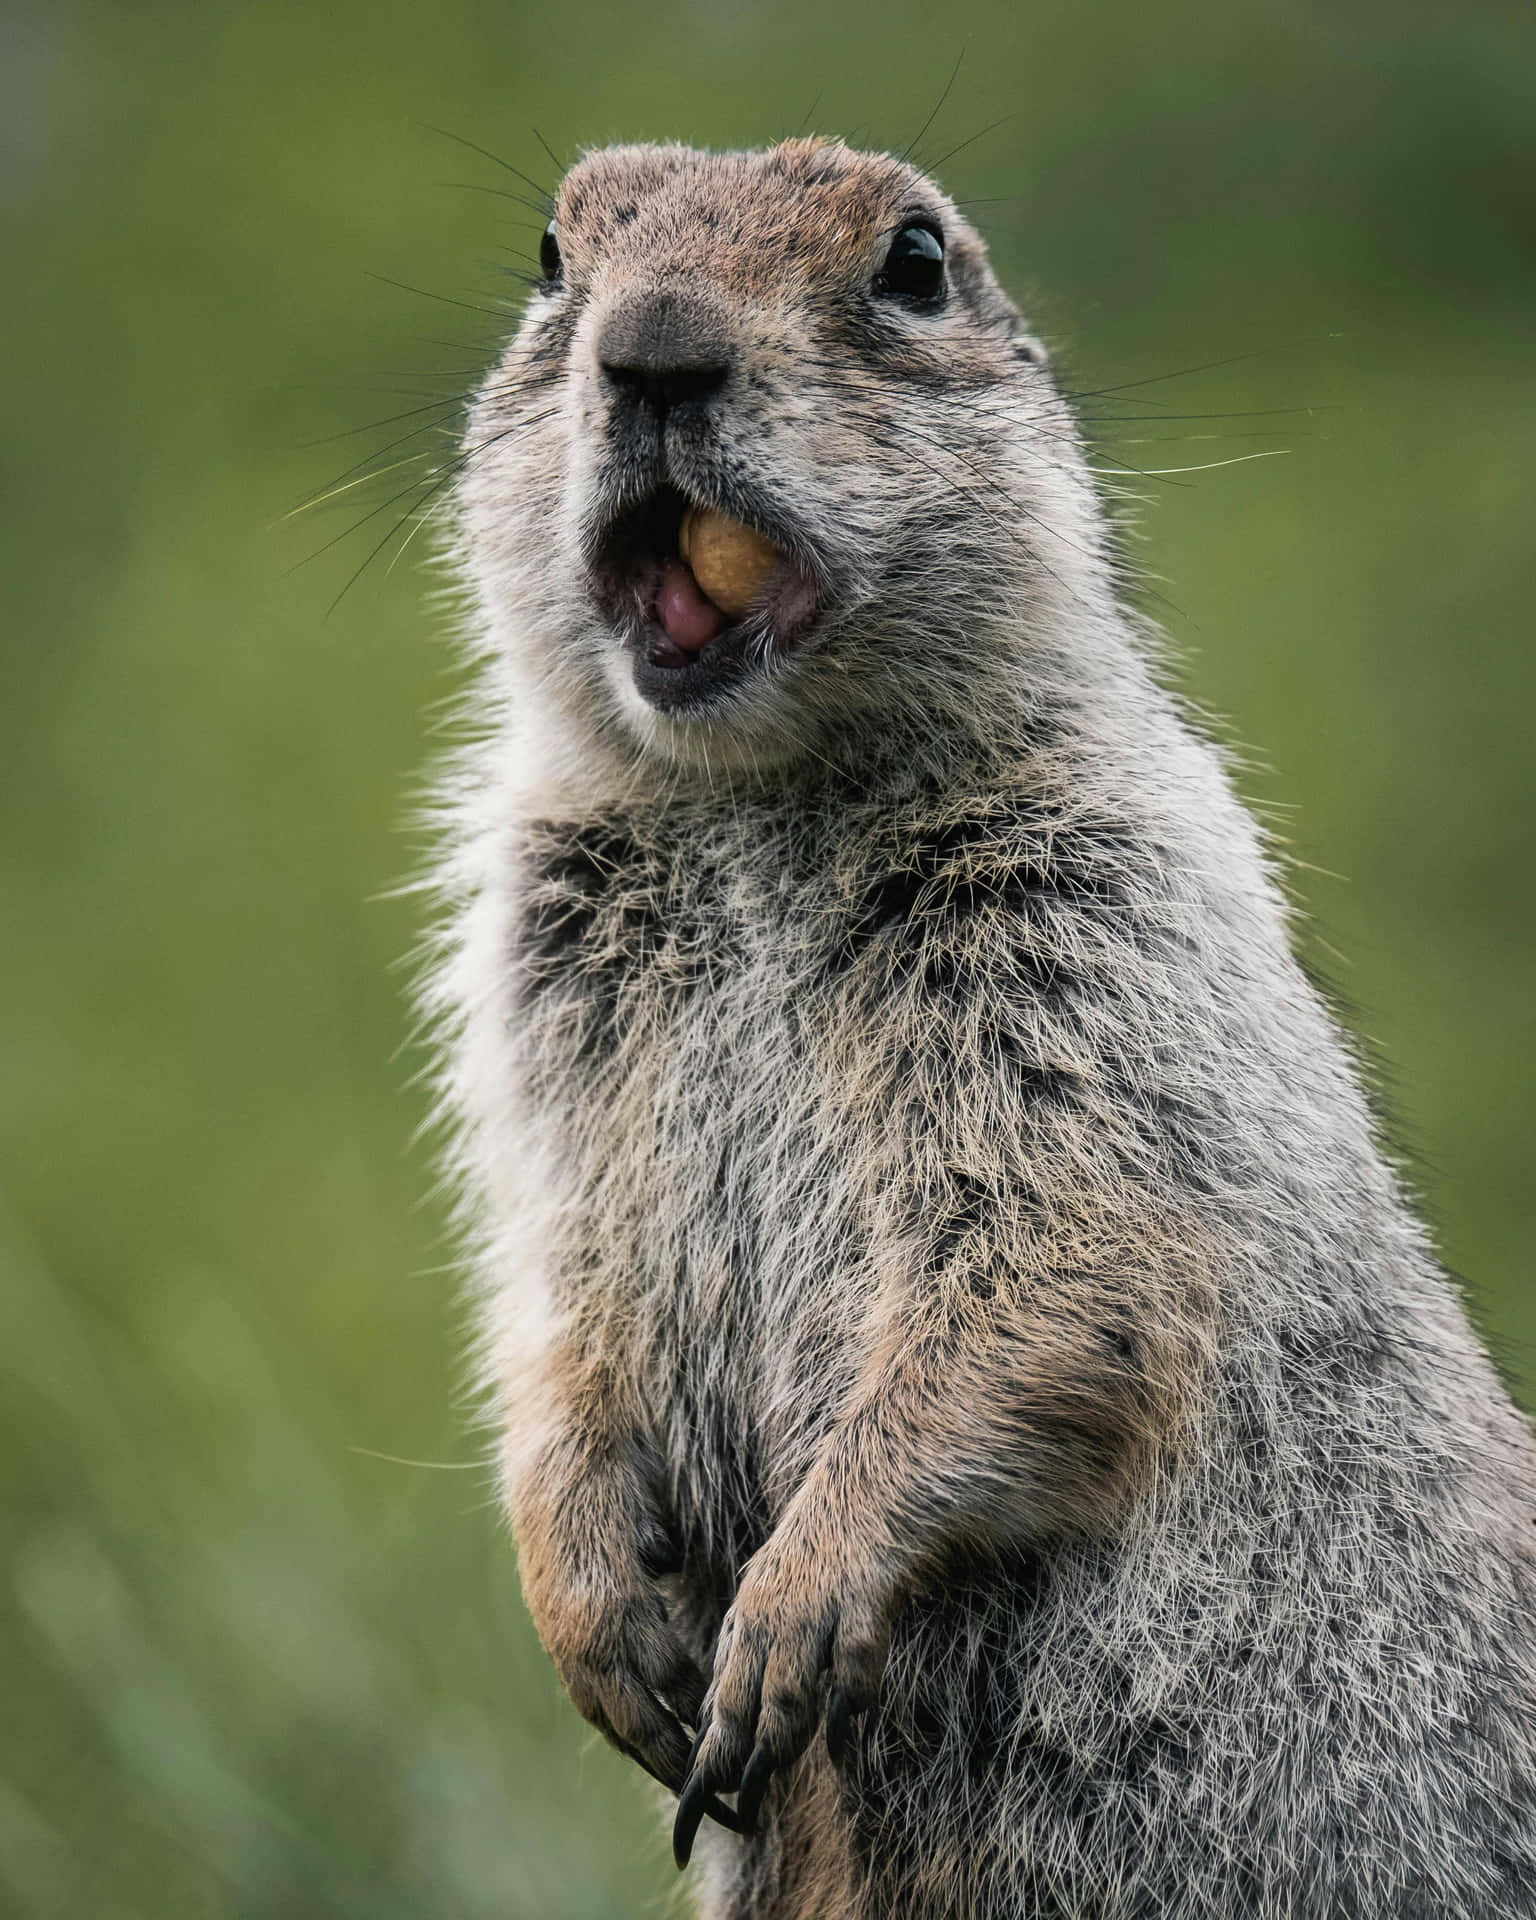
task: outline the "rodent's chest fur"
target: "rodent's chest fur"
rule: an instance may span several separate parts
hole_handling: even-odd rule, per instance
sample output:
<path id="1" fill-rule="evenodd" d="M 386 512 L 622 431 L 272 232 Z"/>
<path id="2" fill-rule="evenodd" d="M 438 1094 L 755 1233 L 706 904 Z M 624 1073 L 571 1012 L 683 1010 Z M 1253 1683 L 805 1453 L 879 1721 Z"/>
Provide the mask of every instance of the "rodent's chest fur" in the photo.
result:
<path id="1" fill-rule="evenodd" d="M 555 1135 L 565 1221 L 549 1275 L 558 1310 L 602 1314 L 605 1350 L 637 1376 L 661 1446 L 676 1465 L 674 1497 L 697 1505 L 694 1527 L 734 1556 L 755 1546 L 822 1435 L 837 1386 L 811 1403 L 799 1387 L 811 1368 L 847 1369 L 846 1342 L 865 1283 L 839 1129 L 821 1109 L 819 1059 L 834 984 L 829 967 L 833 888 L 769 816 L 714 823 L 692 811 L 670 817 L 610 816 L 580 824 L 534 823 L 525 830 L 517 971 L 527 1090 L 536 1115 Z M 821 1289 L 785 1285 L 811 1243 L 823 1248 Z"/>
<path id="2" fill-rule="evenodd" d="M 910 1232 L 938 1246 L 963 1236 L 986 1186 L 997 1127 L 1039 1142 L 1039 1215 L 1047 1222 L 1062 1167 L 1061 1131 L 1124 1122 L 1124 1084 L 1149 1070 L 1138 1022 L 1106 1027 L 1100 1009 L 1130 945 L 1174 940 L 1154 866 L 1116 829 L 1053 798 L 1028 776 L 1002 784 L 861 794 L 830 782 L 789 802 L 754 799 L 523 825 L 514 1015 L 531 1124 L 555 1142 L 558 1220 L 549 1278 L 557 1311 L 592 1323 L 604 1352 L 636 1376 L 685 1526 L 734 1565 L 759 1542 L 803 1475 L 864 1359 L 869 1307 L 882 1282 L 870 1253 L 875 1213 L 910 1215 Z M 911 1134 L 896 1108 L 926 1096 L 941 1110 L 953 1071 L 984 1076 L 997 1095 L 971 1146 L 950 1137 L 926 1166 L 886 1143 Z"/>

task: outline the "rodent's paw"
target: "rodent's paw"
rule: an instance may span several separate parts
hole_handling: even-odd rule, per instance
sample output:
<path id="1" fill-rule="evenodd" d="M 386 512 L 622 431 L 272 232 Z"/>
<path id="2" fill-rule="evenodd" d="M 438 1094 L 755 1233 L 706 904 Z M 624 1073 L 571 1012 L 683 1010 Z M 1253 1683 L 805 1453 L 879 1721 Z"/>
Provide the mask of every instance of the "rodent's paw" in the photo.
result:
<path id="1" fill-rule="evenodd" d="M 752 1832 L 773 1773 L 791 1764 L 807 1747 L 825 1710 L 827 1747 L 835 1766 L 843 1762 L 852 1716 L 873 1706 L 889 1647 L 891 1606 L 818 1565 L 814 1555 L 784 1547 L 775 1535 L 748 1566 L 720 1634 L 713 1679 L 705 1699 L 674 1826 L 674 1855 L 679 1867 L 686 1866 L 700 1821 L 719 1792 L 737 1791 L 736 1817 L 744 1832 Z"/>
<path id="2" fill-rule="evenodd" d="M 618 1563 L 594 1558 L 594 1542 L 587 1541 L 584 1554 L 561 1558 L 556 1571 L 547 1560 L 535 1573 L 525 1569 L 525 1587 L 537 1627 L 574 1706 L 615 1747 L 674 1793 L 686 1777 L 690 1744 L 688 1728 L 698 1723 L 706 1683 L 697 1663 L 671 1621 L 650 1574 L 652 1556 L 644 1550 L 634 1561 L 623 1555 Z M 733 1829 L 738 1825 L 732 1811 L 713 1799 L 703 1810 Z M 579 1581 L 565 1570 L 580 1566 Z"/>
<path id="3" fill-rule="evenodd" d="M 700 1676 L 669 1625 L 658 1595 L 613 1592 L 597 1607 L 587 1595 L 573 1618 L 546 1631 L 547 1642 L 560 1676 L 578 1711 L 612 1741 L 676 1791 L 689 1746 L 681 1717 L 698 1697 Z"/>

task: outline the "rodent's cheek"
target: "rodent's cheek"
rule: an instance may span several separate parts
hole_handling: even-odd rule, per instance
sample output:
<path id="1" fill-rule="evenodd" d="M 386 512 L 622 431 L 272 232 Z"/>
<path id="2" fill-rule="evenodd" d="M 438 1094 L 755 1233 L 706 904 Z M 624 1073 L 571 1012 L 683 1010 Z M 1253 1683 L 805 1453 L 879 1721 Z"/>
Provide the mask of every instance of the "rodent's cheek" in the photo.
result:
<path id="1" fill-rule="evenodd" d="M 582 325 L 585 305 L 569 293 L 557 297 L 539 296 L 532 302 L 515 339 L 514 348 L 503 371 L 512 385 L 531 393 L 547 381 L 553 387 L 569 370 L 574 343 Z"/>
<path id="2" fill-rule="evenodd" d="M 582 395 L 586 405 L 595 409 L 599 404 L 601 393 L 601 356 L 599 344 L 604 322 L 613 304 L 600 287 L 594 287 L 580 305 L 572 309 L 566 332 L 564 362 L 568 386 Z"/>

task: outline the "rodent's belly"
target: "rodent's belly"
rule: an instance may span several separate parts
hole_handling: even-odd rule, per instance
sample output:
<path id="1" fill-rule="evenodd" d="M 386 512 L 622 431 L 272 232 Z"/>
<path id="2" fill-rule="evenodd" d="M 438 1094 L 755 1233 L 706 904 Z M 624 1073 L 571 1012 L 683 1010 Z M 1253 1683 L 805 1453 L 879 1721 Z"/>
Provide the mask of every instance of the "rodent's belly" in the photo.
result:
<path id="1" fill-rule="evenodd" d="M 831 1218 L 825 1191 L 763 1194 L 751 1178 L 728 1180 L 691 1219 L 680 1259 L 669 1260 L 673 1236 L 655 1231 L 657 1212 L 649 1211 L 642 1262 L 659 1276 L 651 1309 L 635 1328 L 643 1344 L 635 1359 L 657 1413 L 656 1434 L 684 1543 L 705 1554 L 731 1579 L 767 1534 L 805 1476 L 852 1389 L 861 1361 L 868 1300 L 867 1260 L 845 1221 Z"/>
<path id="2" fill-rule="evenodd" d="M 786 1046 L 764 1049 L 761 1013 L 754 1027 L 695 1018 L 650 1056 L 648 1084 L 609 1082 L 607 1102 L 575 1132 L 574 1193 L 562 1212 L 577 1240 L 562 1264 L 611 1338 L 625 1344 L 621 1370 L 637 1383 L 638 1416 L 647 1424 L 687 1543 L 735 1573 L 768 1532 L 799 1485 L 847 1399 L 862 1362 L 873 1289 L 867 1227 L 854 1196 L 856 1144 L 829 1130 L 813 1063 Z"/>

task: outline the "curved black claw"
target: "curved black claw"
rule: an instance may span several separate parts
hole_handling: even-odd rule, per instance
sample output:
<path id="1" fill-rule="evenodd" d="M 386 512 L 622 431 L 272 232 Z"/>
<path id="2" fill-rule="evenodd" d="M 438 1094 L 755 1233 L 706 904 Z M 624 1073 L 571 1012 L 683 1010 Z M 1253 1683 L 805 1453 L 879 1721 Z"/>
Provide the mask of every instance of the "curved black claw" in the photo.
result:
<path id="1" fill-rule="evenodd" d="M 681 1792 L 673 1830 L 673 1854 L 677 1868 L 681 1870 L 688 1865 L 697 1832 L 712 1797 L 707 1780 L 691 1773 Z"/>
<path id="2" fill-rule="evenodd" d="M 741 1833 L 745 1830 L 738 1813 L 709 1791 L 705 1793 L 703 1811 L 720 1825 L 733 1832 Z M 640 1766 L 650 1777 L 673 1793 L 679 1792 L 677 1783 L 658 1770 L 644 1755 L 627 1743 L 616 1739 L 614 1743 L 620 1752 Z"/>
<path id="3" fill-rule="evenodd" d="M 841 1770 L 846 1762 L 851 1722 L 851 1710 L 847 1697 L 835 1687 L 829 1690 L 826 1712 L 826 1744 L 829 1757 L 834 1767 Z"/>
<path id="4" fill-rule="evenodd" d="M 765 1745 L 759 1744 L 752 1753 L 743 1772 L 737 1796 L 737 1814 L 743 1832 L 749 1835 L 755 1833 L 758 1815 L 763 1798 L 776 1767 L 775 1757 Z"/>
<path id="5" fill-rule="evenodd" d="M 740 1834 L 748 1831 L 738 1813 L 732 1809 L 711 1792 L 706 1797 L 704 1810 L 715 1822 L 730 1831 Z"/>

